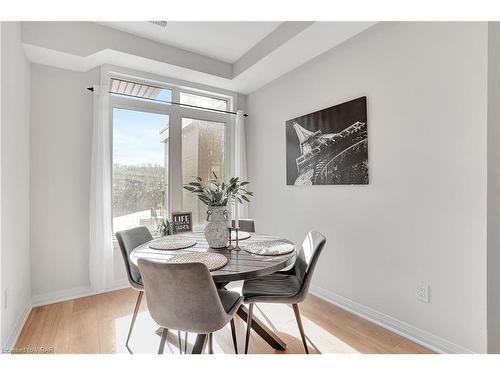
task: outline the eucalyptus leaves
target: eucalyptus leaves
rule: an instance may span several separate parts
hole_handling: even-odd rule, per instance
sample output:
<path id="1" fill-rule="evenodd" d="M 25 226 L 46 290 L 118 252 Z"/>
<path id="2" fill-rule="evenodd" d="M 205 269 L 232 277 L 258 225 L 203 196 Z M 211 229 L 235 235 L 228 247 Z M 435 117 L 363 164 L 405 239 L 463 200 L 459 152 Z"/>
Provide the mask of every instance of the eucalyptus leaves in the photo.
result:
<path id="1" fill-rule="evenodd" d="M 240 204 L 244 201 L 248 202 L 250 201 L 249 197 L 254 195 L 244 187 L 250 183 L 246 181 L 240 181 L 238 177 L 232 177 L 229 181 L 229 183 L 218 181 L 217 174 L 213 173 L 215 179 L 211 179 L 205 182 L 199 177 L 193 177 L 197 180 L 183 186 L 185 189 L 197 195 L 200 200 L 201 201 L 208 206 L 227 206 L 232 199 L 237 200 Z"/>

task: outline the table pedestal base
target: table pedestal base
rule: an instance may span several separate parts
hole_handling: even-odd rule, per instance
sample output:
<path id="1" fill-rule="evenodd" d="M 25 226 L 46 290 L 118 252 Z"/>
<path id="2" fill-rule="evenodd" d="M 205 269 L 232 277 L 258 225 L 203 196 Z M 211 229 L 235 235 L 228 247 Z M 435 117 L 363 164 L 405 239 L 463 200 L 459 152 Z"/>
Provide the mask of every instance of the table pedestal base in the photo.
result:
<path id="1" fill-rule="evenodd" d="M 251 328 L 260 336 L 272 347 L 277 350 L 286 350 L 286 343 L 281 340 L 273 331 L 266 326 L 263 322 L 253 315 L 252 319 Z M 248 310 L 246 306 L 242 305 L 237 313 L 243 321 L 247 321 L 248 314 Z"/>
<path id="2" fill-rule="evenodd" d="M 252 320 L 252 329 L 268 343 L 272 347 L 277 350 L 286 350 L 286 343 L 281 340 L 274 332 L 267 327 L 264 323 L 254 316 Z M 207 338 L 208 336 L 205 334 L 198 334 L 195 343 L 193 347 L 192 354 L 201 354 L 206 344 Z M 239 309 L 237 313 L 242 320 L 246 322 L 248 314 L 248 309 L 242 305 Z"/>

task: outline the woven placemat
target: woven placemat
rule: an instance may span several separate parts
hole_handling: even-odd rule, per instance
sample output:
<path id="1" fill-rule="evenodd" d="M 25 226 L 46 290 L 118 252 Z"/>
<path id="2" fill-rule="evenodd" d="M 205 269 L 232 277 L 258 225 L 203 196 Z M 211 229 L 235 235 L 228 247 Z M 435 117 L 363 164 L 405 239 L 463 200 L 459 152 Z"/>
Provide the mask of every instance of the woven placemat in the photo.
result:
<path id="1" fill-rule="evenodd" d="M 250 238 L 250 236 L 251 236 L 249 232 L 242 231 L 238 231 L 238 240 L 244 240 Z M 236 240 L 236 231 L 231 231 L 231 240 Z"/>
<path id="2" fill-rule="evenodd" d="M 167 262 L 172 263 L 204 263 L 207 267 L 209 271 L 213 271 L 219 269 L 223 267 L 227 264 L 228 260 L 224 255 L 216 253 L 204 252 L 190 252 L 177 255 L 169 259 Z"/>
<path id="3" fill-rule="evenodd" d="M 243 244 L 240 247 L 244 250 L 250 253 L 258 255 L 269 256 L 274 256 L 287 254 L 293 252 L 295 247 L 292 243 L 286 240 L 280 239 L 274 239 L 272 240 L 260 240 Z"/>
<path id="4" fill-rule="evenodd" d="M 150 242 L 149 247 L 156 250 L 176 250 L 188 248 L 194 246 L 197 241 L 173 236 L 167 236 Z"/>

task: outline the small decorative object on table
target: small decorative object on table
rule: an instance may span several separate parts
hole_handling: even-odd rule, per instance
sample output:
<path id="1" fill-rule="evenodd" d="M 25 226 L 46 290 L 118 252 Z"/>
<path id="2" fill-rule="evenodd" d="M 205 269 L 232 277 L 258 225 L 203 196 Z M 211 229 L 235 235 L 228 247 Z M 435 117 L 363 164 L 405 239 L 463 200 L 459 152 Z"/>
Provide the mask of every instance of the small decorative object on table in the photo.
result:
<path id="1" fill-rule="evenodd" d="M 173 233 L 192 232 L 192 213 L 190 212 L 175 212 L 177 213 L 172 213 L 172 229 Z"/>
<path id="2" fill-rule="evenodd" d="M 240 181 L 238 177 L 232 177 L 228 183 L 219 181 L 217 175 L 213 173 L 215 178 L 205 182 L 199 177 L 195 177 L 196 181 L 191 182 L 183 188 L 197 195 L 198 199 L 208 206 L 207 215 L 207 221 L 209 221 L 204 231 L 205 237 L 210 247 L 215 248 L 226 248 L 229 243 L 229 212 L 227 207 L 233 200 L 243 204 L 243 201 L 250 202 L 249 197 L 254 195 L 243 187 L 250 183 L 246 181 Z"/>
<path id="3" fill-rule="evenodd" d="M 172 235 L 173 233 L 173 228 L 171 222 L 167 219 L 161 219 L 159 223 L 157 231 L 160 236 L 165 236 Z"/>
<path id="4" fill-rule="evenodd" d="M 230 227 L 229 230 L 229 244 L 228 249 L 231 250 L 236 251 L 240 251 L 241 249 L 239 246 L 239 228 L 237 227 L 234 228 Z M 233 244 L 233 238 L 235 242 L 234 246 Z M 233 234 L 234 232 L 234 236 Z"/>

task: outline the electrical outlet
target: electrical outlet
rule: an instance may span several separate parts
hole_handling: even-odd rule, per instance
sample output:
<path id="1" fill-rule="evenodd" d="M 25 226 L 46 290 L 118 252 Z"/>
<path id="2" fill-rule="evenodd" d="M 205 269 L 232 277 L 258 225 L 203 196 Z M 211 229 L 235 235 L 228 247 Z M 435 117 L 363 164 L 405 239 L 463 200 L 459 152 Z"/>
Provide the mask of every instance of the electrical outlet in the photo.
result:
<path id="1" fill-rule="evenodd" d="M 430 302 L 430 286 L 427 284 L 421 283 L 423 284 L 419 284 L 416 291 L 416 296 L 417 300 L 428 303 Z"/>

